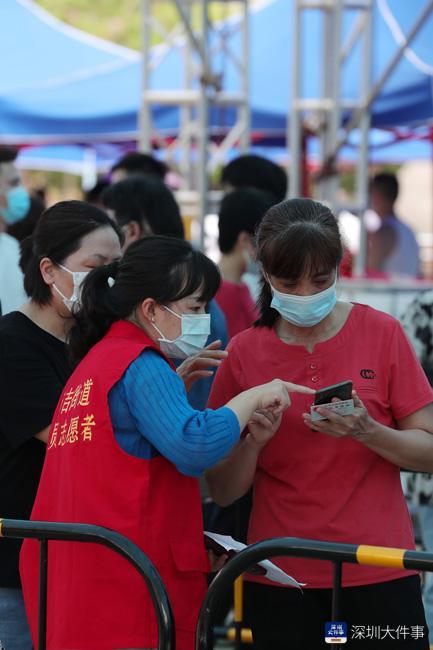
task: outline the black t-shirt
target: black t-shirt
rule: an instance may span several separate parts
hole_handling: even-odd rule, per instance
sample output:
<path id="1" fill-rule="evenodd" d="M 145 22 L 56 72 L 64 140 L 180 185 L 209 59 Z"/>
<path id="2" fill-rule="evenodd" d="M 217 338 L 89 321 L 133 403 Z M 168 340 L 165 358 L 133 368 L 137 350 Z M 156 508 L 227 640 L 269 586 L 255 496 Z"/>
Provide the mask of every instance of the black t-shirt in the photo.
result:
<path id="1" fill-rule="evenodd" d="M 65 344 L 39 327 L 23 314 L 19 312 L 13 312 L 0 318 L 0 517 L 14 519 L 28 519 L 35 499 L 45 454 L 46 444 L 33 437 L 50 425 L 58 400 L 71 371 Z M 20 585 L 18 569 L 19 554 L 21 540 L 0 540 L 0 587 L 16 587 Z"/>

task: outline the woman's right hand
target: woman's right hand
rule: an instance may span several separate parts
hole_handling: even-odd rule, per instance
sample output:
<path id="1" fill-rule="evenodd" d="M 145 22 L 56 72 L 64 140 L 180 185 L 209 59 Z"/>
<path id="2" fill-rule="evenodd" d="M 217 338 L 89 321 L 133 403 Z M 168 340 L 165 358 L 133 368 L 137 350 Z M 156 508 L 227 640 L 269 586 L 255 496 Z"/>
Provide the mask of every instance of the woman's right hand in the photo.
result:
<path id="1" fill-rule="evenodd" d="M 241 432 L 252 423 L 253 435 L 249 440 L 263 440 L 263 445 L 274 434 L 279 425 L 278 419 L 291 404 L 289 393 L 298 392 L 310 395 L 316 394 L 313 389 L 277 379 L 272 381 L 246 390 L 230 400 L 225 406 L 231 409 L 235 414 L 238 420 L 239 426 Z M 271 424 L 271 428 L 265 419 L 266 415 L 273 416 L 268 418 Z"/>
<path id="2" fill-rule="evenodd" d="M 316 394 L 314 390 L 308 387 L 291 383 L 277 379 L 265 384 L 256 387 L 252 390 L 256 391 L 258 400 L 256 410 L 270 411 L 275 416 L 282 414 L 291 404 L 289 392 L 297 392 L 312 395 Z"/>
<path id="3" fill-rule="evenodd" d="M 247 439 L 259 447 L 264 446 L 274 435 L 280 426 L 283 413 L 291 403 L 289 392 L 298 392 L 308 394 L 315 394 L 314 390 L 307 387 L 276 379 L 266 384 L 256 387 L 259 393 L 260 406 L 254 412 L 248 423 L 248 432 Z"/>

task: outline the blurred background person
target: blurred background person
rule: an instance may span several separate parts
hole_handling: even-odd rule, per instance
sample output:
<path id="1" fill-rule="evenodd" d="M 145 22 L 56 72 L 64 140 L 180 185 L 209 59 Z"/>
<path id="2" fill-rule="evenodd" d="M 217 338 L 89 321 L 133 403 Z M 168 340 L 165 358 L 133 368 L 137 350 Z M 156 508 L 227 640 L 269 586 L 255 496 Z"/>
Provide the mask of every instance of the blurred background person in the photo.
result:
<path id="1" fill-rule="evenodd" d="M 235 158 L 222 168 L 220 180 L 223 190 L 227 194 L 236 189 L 247 188 L 253 188 L 272 194 L 275 204 L 285 199 L 288 189 L 288 180 L 286 171 L 279 165 L 265 157 L 252 154 L 245 154 Z M 260 277 L 256 267 L 252 273 L 251 268 L 247 269 L 242 279 L 249 289 L 254 301 L 258 299 L 261 290 Z"/>
<path id="2" fill-rule="evenodd" d="M 32 234 L 40 217 L 45 209 L 45 205 L 38 196 L 30 195 L 30 207 L 25 217 L 13 224 L 8 226 L 7 233 L 20 242 Z"/>
<path id="3" fill-rule="evenodd" d="M 7 226 L 12 225 L 25 217 L 30 207 L 30 196 L 27 190 L 23 185 L 20 173 L 15 163 L 18 154 L 17 150 L 11 147 L 0 147 L 0 214 Z"/>
<path id="4" fill-rule="evenodd" d="M 79 298 L 80 283 L 91 269 L 121 258 L 121 234 L 115 223 L 102 211 L 83 202 L 65 201 L 52 206 L 40 219 L 33 235 L 23 242 L 21 259 L 25 288 L 29 298 L 21 308 L 0 319 L 0 461 L 0 511 L 3 517 L 25 520 L 29 518 L 41 474 L 49 428 L 58 399 L 72 369 L 65 342 L 69 331 L 74 322 L 72 311 Z M 2 540 L 0 547 L 0 639 L 7 650 L 32 650 L 23 605 L 18 567 L 21 540 Z"/>
<path id="5" fill-rule="evenodd" d="M 137 152 L 129 152 L 114 164 L 111 169 L 111 179 L 113 183 L 117 182 L 124 179 L 131 174 L 140 174 L 153 176 L 163 181 L 169 171 L 168 167 L 164 162 L 159 160 L 152 155 L 147 153 Z"/>
<path id="6" fill-rule="evenodd" d="M 221 253 L 219 264 L 222 280 L 220 287 L 216 296 L 217 303 L 223 311 L 226 319 L 230 339 L 241 331 L 251 326 L 258 316 L 254 300 L 247 285 L 242 281 L 243 275 L 247 272 L 260 275 L 260 270 L 256 262 L 256 255 L 254 239 L 255 232 L 262 218 L 266 212 L 275 202 L 274 197 L 269 193 L 253 188 L 241 188 L 227 193 L 220 204 L 218 225 L 219 231 L 218 242 Z"/>
<path id="7" fill-rule="evenodd" d="M 275 202 L 279 202 L 285 199 L 287 193 L 288 185 L 287 174 L 283 168 L 269 159 L 253 154 L 246 154 L 237 157 L 224 166 L 221 173 L 221 183 L 224 191 L 228 192 L 232 190 L 247 187 L 254 187 L 270 193 L 275 197 Z"/>
<path id="8" fill-rule="evenodd" d="M 105 190 L 109 187 L 110 183 L 107 179 L 102 178 L 97 181 L 95 185 L 84 193 L 84 199 L 86 202 L 96 206 L 102 209 L 105 209 L 102 199 L 102 195 Z"/>
<path id="9" fill-rule="evenodd" d="M 22 305 L 26 298 L 23 286 L 23 279 L 19 264 L 19 246 L 17 241 L 8 233 L 8 229 L 16 225 L 27 216 L 30 206 L 30 196 L 22 183 L 19 171 L 15 164 L 17 150 L 10 147 L 0 147 L 0 315 L 6 314 Z"/>
<path id="10" fill-rule="evenodd" d="M 380 219 L 379 229 L 369 232 L 368 239 L 368 256 L 367 267 L 369 271 L 389 275 L 397 275 L 417 278 L 420 274 L 419 246 L 414 233 L 411 228 L 397 217 L 395 213 L 395 203 L 398 197 L 399 187 L 397 178 L 394 174 L 382 172 L 374 176 L 370 184 L 370 203 L 371 207 Z"/>
<path id="11" fill-rule="evenodd" d="M 110 215 L 116 219 L 124 234 L 124 250 L 128 248 L 130 244 L 146 236 L 158 234 L 184 239 L 184 228 L 178 204 L 172 192 L 159 178 L 140 174 L 132 174 L 121 181 L 110 185 L 103 193 L 102 200 Z"/>

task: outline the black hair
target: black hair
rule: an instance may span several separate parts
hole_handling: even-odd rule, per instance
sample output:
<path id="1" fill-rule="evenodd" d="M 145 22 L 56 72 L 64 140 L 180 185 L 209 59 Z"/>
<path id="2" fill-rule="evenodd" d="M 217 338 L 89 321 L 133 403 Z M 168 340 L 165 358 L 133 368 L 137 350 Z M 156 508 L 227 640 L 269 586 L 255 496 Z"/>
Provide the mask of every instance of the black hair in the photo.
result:
<path id="1" fill-rule="evenodd" d="M 70 332 L 69 345 L 74 360 L 79 360 L 105 335 L 113 323 L 132 316 L 136 308 L 147 298 L 152 298 L 159 304 L 163 305 L 180 300 L 200 290 L 200 300 L 206 302 L 211 300 L 219 288 L 220 276 L 217 266 L 201 252 L 193 249 L 190 243 L 179 239 L 160 236 L 151 236 L 134 242 L 127 250 L 120 261 L 96 269 L 90 272 L 83 282 L 80 299 L 80 308 L 74 313 L 75 325 Z"/>
<path id="2" fill-rule="evenodd" d="M 167 165 L 150 154 L 138 152 L 131 152 L 124 155 L 120 160 L 115 163 L 111 169 L 111 172 L 121 169 L 126 171 L 129 174 L 138 173 L 146 175 L 153 175 L 163 180 L 168 171 Z"/>
<path id="3" fill-rule="evenodd" d="M 253 236 L 261 220 L 266 212 L 275 202 L 273 196 L 266 192 L 253 188 L 242 188 L 228 193 L 223 199 L 219 211 L 219 235 L 218 239 L 219 247 L 222 253 L 230 253 L 233 249 L 240 233 L 245 232 Z"/>
<path id="4" fill-rule="evenodd" d="M 147 177 L 135 174 L 112 185 L 103 192 L 102 199 L 106 208 L 113 210 L 115 219 L 121 227 L 132 221 L 136 221 L 145 232 L 147 224 L 153 234 L 173 237 L 184 238 L 184 229 L 179 207 L 173 194 L 167 186 L 160 180 L 156 178 Z"/>
<path id="5" fill-rule="evenodd" d="M 40 261 L 47 256 L 54 264 L 61 264 L 70 255 L 79 249 L 83 238 L 99 228 L 108 227 L 112 228 L 118 236 L 121 243 L 123 238 L 121 231 L 103 210 L 81 201 L 71 200 L 59 202 L 46 210 L 39 219 L 33 234 L 21 242 L 21 252 L 20 265 L 24 275 L 24 287 L 29 297 L 40 305 L 48 304 L 51 299 L 51 292 L 49 286 L 44 282 L 40 270 Z"/>
<path id="6" fill-rule="evenodd" d="M 85 192 L 84 197 L 86 202 L 93 204 L 97 204 L 101 199 L 102 194 L 105 189 L 109 187 L 110 183 L 107 179 L 99 179 L 94 186 Z"/>
<path id="7" fill-rule="evenodd" d="M 399 191 L 399 186 L 397 178 L 395 174 L 387 172 L 382 172 L 377 174 L 371 179 L 370 184 L 370 189 L 374 189 L 378 191 L 388 200 L 392 203 L 396 201 Z"/>
<path id="8" fill-rule="evenodd" d="M 16 159 L 18 154 L 18 150 L 13 147 L 7 146 L 0 146 L 0 164 L 3 163 L 7 163 L 14 162 Z"/>
<path id="9" fill-rule="evenodd" d="M 330 209 L 324 205 L 311 199 L 294 199 L 284 201 L 270 208 L 262 220 L 257 233 L 257 259 L 261 263 L 264 273 L 283 279 L 288 279 L 295 282 L 305 275 L 313 275 L 330 273 L 339 267 L 343 256 L 343 248 L 337 221 Z M 255 325 L 272 327 L 278 316 L 278 312 L 271 307 L 272 293 L 268 282 L 264 278 L 258 304 L 261 315 Z"/>
<path id="10" fill-rule="evenodd" d="M 39 220 L 44 211 L 45 207 L 41 200 L 38 197 L 30 196 L 30 207 L 25 217 L 16 223 L 7 226 L 7 233 L 16 239 L 21 242 L 27 237 L 31 236 L 34 231 Z"/>
<path id="11" fill-rule="evenodd" d="M 248 154 L 237 157 L 225 166 L 222 171 L 221 178 L 222 183 L 230 185 L 234 188 L 247 187 L 252 187 L 266 191 L 272 194 L 278 202 L 284 200 L 286 196 L 288 183 L 287 179 L 287 175 L 284 169 L 272 161 L 263 157 L 255 155 Z"/>

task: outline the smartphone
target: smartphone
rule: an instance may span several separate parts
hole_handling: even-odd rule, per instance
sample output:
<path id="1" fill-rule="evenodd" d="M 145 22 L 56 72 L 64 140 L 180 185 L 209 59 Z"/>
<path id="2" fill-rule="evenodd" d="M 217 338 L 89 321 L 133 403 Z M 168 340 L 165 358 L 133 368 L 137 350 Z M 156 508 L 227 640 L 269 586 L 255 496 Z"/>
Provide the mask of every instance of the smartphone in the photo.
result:
<path id="1" fill-rule="evenodd" d="M 315 396 L 314 405 L 320 405 L 327 404 L 331 403 L 333 398 L 337 398 L 343 401 L 346 400 L 352 399 L 352 390 L 353 388 L 352 381 L 347 380 L 321 389 L 317 391 Z"/>

